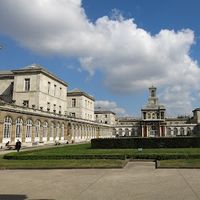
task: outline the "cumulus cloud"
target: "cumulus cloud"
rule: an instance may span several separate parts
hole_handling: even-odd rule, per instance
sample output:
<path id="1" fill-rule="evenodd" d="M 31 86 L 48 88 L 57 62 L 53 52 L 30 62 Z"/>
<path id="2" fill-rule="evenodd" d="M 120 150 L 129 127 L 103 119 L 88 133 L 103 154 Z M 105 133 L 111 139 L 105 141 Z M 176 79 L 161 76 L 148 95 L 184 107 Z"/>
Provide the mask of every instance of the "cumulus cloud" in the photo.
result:
<path id="1" fill-rule="evenodd" d="M 92 23 L 88 18 L 83 8 L 81 0 L 35 0 L 30 2 L 26 0 L 0 0 L 0 21 L 1 33 L 8 35 L 16 40 L 22 45 L 40 53 L 51 54 L 56 54 L 77 57 L 83 69 L 88 71 L 92 76 L 98 70 L 102 71 L 105 76 L 104 84 L 112 91 L 125 94 L 139 90 L 145 89 L 153 84 L 162 88 L 163 90 L 161 97 L 164 100 L 169 99 L 167 102 L 171 105 L 179 105 L 181 100 L 181 106 L 176 108 L 181 112 L 186 112 L 191 105 L 190 94 L 195 91 L 199 94 L 200 76 L 200 70 L 198 64 L 190 55 L 190 47 L 195 43 L 193 30 L 185 29 L 177 31 L 169 30 L 165 29 L 154 35 L 138 27 L 134 19 L 125 19 L 118 10 L 114 10 L 111 16 L 103 16 Z M 180 87 L 179 99 L 174 99 L 172 91 L 175 87 Z"/>
<path id="2" fill-rule="evenodd" d="M 104 100 L 99 100 L 95 102 L 95 109 L 98 110 L 102 110 L 111 111 L 115 113 L 120 116 L 123 116 L 128 115 L 125 110 L 125 109 L 122 108 L 118 106 L 116 102 L 112 101 Z"/>

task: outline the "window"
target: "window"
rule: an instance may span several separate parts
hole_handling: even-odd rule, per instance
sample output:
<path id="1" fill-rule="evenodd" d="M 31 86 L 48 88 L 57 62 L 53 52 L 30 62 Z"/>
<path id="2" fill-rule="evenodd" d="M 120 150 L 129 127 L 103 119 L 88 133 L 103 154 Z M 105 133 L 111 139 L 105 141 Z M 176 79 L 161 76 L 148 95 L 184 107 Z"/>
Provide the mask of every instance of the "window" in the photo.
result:
<path id="1" fill-rule="evenodd" d="M 21 118 L 17 118 L 16 123 L 16 138 L 20 138 L 21 136 L 22 130 L 23 120 Z"/>
<path id="2" fill-rule="evenodd" d="M 56 96 L 56 87 L 58 86 L 54 85 L 54 96 Z"/>
<path id="3" fill-rule="evenodd" d="M 62 107 L 60 105 L 59 107 L 59 114 L 61 114 L 61 111 Z"/>
<path id="4" fill-rule="evenodd" d="M 85 100 L 85 106 L 87 109 L 87 100 Z"/>
<path id="5" fill-rule="evenodd" d="M 57 124 L 56 133 L 56 137 L 59 137 L 60 135 L 60 123 Z"/>
<path id="6" fill-rule="evenodd" d="M 30 78 L 26 78 L 24 81 L 24 88 L 27 93 L 30 89 Z"/>
<path id="7" fill-rule="evenodd" d="M 76 107 L 76 99 L 74 97 L 72 100 L 72 107 Z"/>
<path id="8" fill-rule="evenodd" d="M 43 127 L 43 137 L 47 137 L 48 131 L 48 123 L 46 122 L 44 122 Z"/>
<path id="9" fill-rule="evenodd" d="M 12 121 L 12 119 L 11 118 L 7 116 L 4 120 L 4 127 L 3 134 L 4 138 L 10 138 L 11 136 Z"/>
<path id="10" fill-rule="evenodd" d="M 23 106 L 28 107 L 29 107 L 29 101 L 28 100 L 24 100 L 23 102 Z"/>
<path id="11" fill-rule="evenodd" d="M 55 126 L 54 123 L 51 123 L 50 132 L 50 137 L 54 137 L 54 130 Z"/>
<path id="12" fill-rule="evenodd" d="M 107 118 L 107 115 L 105 115 L 105 118 Z"/>
<path id="13" fill-rule="evenodd" d="M 51 82 L 48 82 L 48 94 L 50 94 Z"/>
<path id="14" fill-rule="evenodd" d="M 32 120 L 28 119 L 27 121 L 26 128 L 26 138 L 30 138 L 32 134 Z"/>
<path id="15" fill-rule="evenodd" d="M 75 113 L 71 113 L 72 118 L 73 117 L 77 117 L 75 115 Z"/>
<path id="16" fill-rule="evenodd" d="M 36 121 L 35 130 L 35 137 L 39 137 L 40 135 L 40 121 L 38 120 Z"/>

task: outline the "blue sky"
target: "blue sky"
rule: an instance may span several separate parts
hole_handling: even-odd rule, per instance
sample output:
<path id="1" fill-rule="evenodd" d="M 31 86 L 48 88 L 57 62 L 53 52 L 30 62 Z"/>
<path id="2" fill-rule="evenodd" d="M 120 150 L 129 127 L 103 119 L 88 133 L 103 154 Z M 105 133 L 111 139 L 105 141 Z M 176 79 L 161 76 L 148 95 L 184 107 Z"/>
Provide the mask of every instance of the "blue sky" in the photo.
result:
<path id="1" fill-rule="evenodd" d="M 34 63 L 40 64 L 66 81 L 69 85 L 69 89 L 79 88 L 96 97 L 97 106 L 108 108 L 122 115 L 139 116 L 141 107 L 147 102 L 148 88 L 153 84 L 157 86 L 160 102 L 167 107 L 168 115 L 190 114 L 193 108 L 199 107 L 200 97 L 200 71 L 199 67 L 200 57 L 200 27 L 198 21 L 200 17 L 199 9 L 200 5 L 199 0 L 184 1 L 178 0 L 174 1 L 146 0 L 103 0 L 99 1 L 95 0 L 50 0 L 35 0 L 31 3 L 24 0 L 0 0 L 0 42 L 4 47 L 0 52 L 0 70 L 15 69 Z"/>

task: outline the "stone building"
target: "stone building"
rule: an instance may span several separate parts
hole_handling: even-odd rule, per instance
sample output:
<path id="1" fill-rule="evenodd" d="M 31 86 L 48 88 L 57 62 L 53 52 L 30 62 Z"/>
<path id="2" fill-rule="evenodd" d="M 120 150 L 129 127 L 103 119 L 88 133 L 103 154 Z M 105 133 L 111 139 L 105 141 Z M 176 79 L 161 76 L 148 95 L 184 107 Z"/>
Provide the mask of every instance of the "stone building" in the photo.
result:
<path id="1" fill-rule="evenodd" d="M 200 109 L 195 109 L 193 112 L 193 118 L 183 117 L 167 118 L 166 114 L 166 110 L 164 106 L 159 104 L 157 95 L 156 94 L 156 87 L 149 87 L 149 95 L 147 104 L 141 109 L 141 118 L 122 117 L 117 119 L 117 123 L 114 129 L 114 135 L 119 136 L 123 136 L 146 137 L 161 137 L 188 136 L 194 133 L 194 129 L 200 122 Z"/>
<path id="2" fill-rule="evenodd" d="M 67 93 L 68 111 L 68 112 L 71 117 L 80 118 L 82 119 L 94 121 L 94 103 L 95 99 L 90 95 L 78 89 L 74 89 L 76 90 L 70 91 Z"/>
<path id="3" fill-rule="evenodd" d="M 0 146 L 3 146 L 7 142 L 15 143 L 18 139 L 25 145 L 52 143 L 56 141 L 64 142 L 73 142 L 88 141 L 94 138 L 122 136 L 147 137 L 163 137 L 188 136 L 194 134 L 200 135 L 200 108 L 193 110 L 193 118 L 184 117 L 168 118 L 166 115 L 166 110 L 164 106 L 160 105 L 156 93 L 156 87 L 149 87 L 149 96 L 147 104 L 141 110 L 141 118 L 123 117 L 117 117 L 115 113 L 111 111 L 101 110 L 94 111 L 94 97 L 78 89 L 68 92 L 68 84 L 39 65 L 34 64 L 24 68 L 10 71 L 0 71 Z"/>
<path id="4" fill-rule="evenodd" d="M 95 114 L 95 118 L 96 122 L 100 123 L 107 124 L 114 126 L 116 123 L 116 115 L 115 113 L 111 111 L 101 110 L 97 110 L 93 113 Z"/>
<path id="5" fill-rule="evenodd" d="M 65 142 L 72 142 L 85 141 L 99 137 L 108 137 L 112 136 L 112 127 L 105 124 L 100 124 L 94 121 L 94 98 L 84 92 L 79 91 L 75 91 L 67 93 L 68 84 L 63 81 L 39 65 L 34 64 L 21 69 L 9 71 L 1 71 L 0 74 L 0 147 L 7 142 L 15 143 L 19 139 L 25 145 L 51 143 L 56 141 Z M 75 107 L 71 108 L 72 99 L 76 99 L 74 103 Z M 75 115 L 71 115 L 74 111 Z M 67 106 L 69 103 L 69 109 Z"/>

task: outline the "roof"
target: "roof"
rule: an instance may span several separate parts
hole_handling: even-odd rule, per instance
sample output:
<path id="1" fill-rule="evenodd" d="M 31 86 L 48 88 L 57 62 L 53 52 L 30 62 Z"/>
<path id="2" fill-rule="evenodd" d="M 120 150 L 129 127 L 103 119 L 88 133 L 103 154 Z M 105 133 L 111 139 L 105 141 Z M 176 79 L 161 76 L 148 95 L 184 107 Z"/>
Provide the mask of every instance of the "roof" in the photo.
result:
<path id="1" fill-rule="evenodd" d="M 141 109 L 142 111 L 147 110 L 165 110 L 165 107 L 163 105 L 159 105 L 153 106 L 147 105 L 145 106 Z"/>
<path id="2" fill-rule="evenodd" d="M 82 90 L 75 88 L 77 89 L 75 89 L 71 91 L 69 91 L 67 92 L 67 96 L 73 97 L 74 96 L 84 96 L 94 101 L 95 101 L 94 97 L 90 95 L 85 92 L 81 91 Z"/>
<path id="3" fill-rule="evenodd" d="M 197 108 L 193 110 L 193 112 L 198 111 L 200 111 L 200 108 Z"/>
<path id="4" fill-rule="evenodd" d="M 117 114 L 113 112 L 108 110 L 95 110 L 94 113 L 97 114 L 112 114 L 116 115 Z"/>
<path id="5" fill-rule="evenodd" d="M 66 86 L 68 86 L 68 84 L 64 81 L 56 76 L 40 65 L 36 64 L 33 64 L 29 65 L 25 67 L 18 69 L 10 71 L 14 74 L 18 74 L 25 73 L 25 74 L 30 73 L 37 73 L 39 72 L 44 74 L 57 81 Z"/>
<path id="6" fill-rule="evenodd" d="M 4 70 L 0 71 L 0 78 L 14 78 L 14 75 L 12 71 L 2 71 Z"/>

